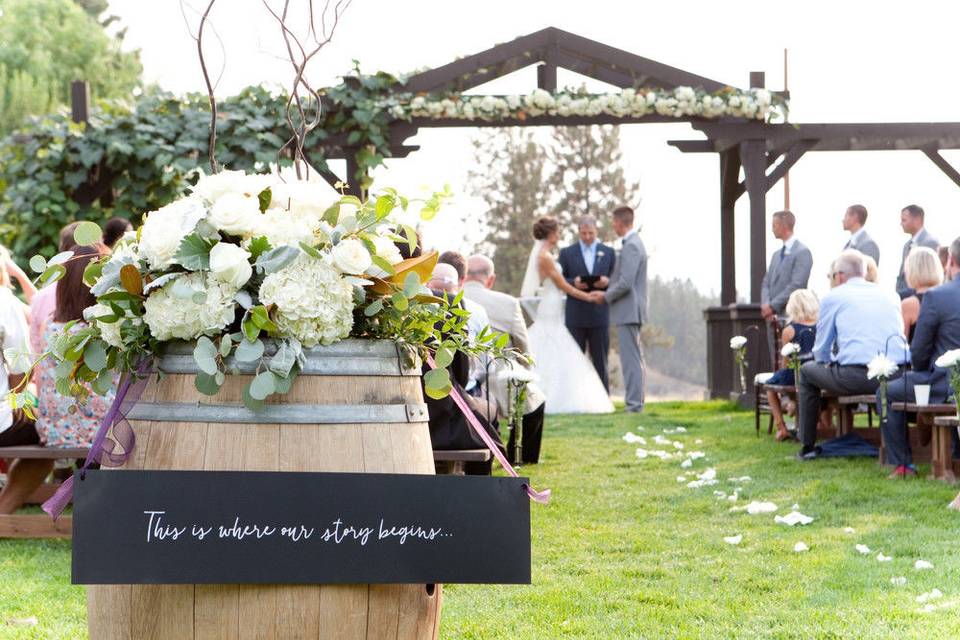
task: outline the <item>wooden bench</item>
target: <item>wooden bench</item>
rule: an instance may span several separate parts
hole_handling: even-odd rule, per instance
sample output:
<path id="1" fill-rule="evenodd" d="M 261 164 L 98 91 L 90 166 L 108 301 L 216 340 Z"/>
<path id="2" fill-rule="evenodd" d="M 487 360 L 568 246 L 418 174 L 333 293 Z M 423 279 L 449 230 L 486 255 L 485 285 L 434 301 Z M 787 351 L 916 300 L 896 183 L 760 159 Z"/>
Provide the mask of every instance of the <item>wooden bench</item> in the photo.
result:
<path id="1" fill-rule="evenodd" d="M 854 424 L 855 415 L 861 415 L 865 413 L 858 408 L 864 404 L 867 408 L 868 425 L 866 435 L 874 436 L 879 442 L 879 438 L 873 431 L 873 414 L 876 407 L 876 397 L 873 393 L 863 395 L 839 396 L 836 401 L 838 410 L 838 419 L 837 432 L 839 436 L 856 431 Z M 864 430 L 858 430 L 859 435 L 864 435 Z M 868 440 L 874 439 L 867 436 Z"/>
<path id="2" fill-rule="evenodd" d="M 0 515 L 0 538 L 70 538 L 72 534 L 72 517 L 62 515 L 56 522 L 46 514 L 12 514 L 10 515 Z M 22 458 L 55 460 L 62 459 L 85 459 L 90 449 L 84 448 L 68 448 L 44 447 L 36 445 L 0 447 L 0 459 L 18 459 Z M 34 504 L 44 501 L 55 493 L 59 485 L 55 483 L 46 483 L 33 492 L 26 502 Z"/>
<path id="3" fill-rule="evenodd" d="M 957 478 L 952 457 L 953 445 L 952 433 L 960 424 L 954 408 L 954 413 L 949 415 L 942 415 L 934 417 L 933 426 L 932 449 L 935 454 L 932 466 L 934 477 L 949 482 L 955 482 Z"/>
<path id="4" fill-rule="evenodd" d="M 491 459 L 492 453 L 487 449 L 471 449 L 467 450 L 434 450 L 433 453 L 437 474 L 460 475 L 465 475 L 465 463 L 470 462 L 487 462 Z"/>

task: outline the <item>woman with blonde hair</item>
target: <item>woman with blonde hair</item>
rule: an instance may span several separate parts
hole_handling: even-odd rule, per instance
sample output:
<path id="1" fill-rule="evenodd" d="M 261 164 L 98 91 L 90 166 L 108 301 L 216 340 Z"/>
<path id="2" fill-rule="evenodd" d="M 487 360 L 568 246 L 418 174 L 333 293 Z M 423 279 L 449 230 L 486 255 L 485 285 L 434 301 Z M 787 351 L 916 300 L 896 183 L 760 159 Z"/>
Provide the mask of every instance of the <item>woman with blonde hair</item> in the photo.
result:
<path id="1" fill-rule="evenodd" d="M 901 303 L 901 309 L 904 325 L 904 333 L 907 337 L 908 343 L 912 342 L 913 334 L 919 315 L 924 293 L 929 289 L 938 286 L 943 283 L 944 271 L 938 255 L 933 249 L 921 246 L 913 248 L 906 259 L 904 268 L 906 281 L 909 287 L 915 290 L 915 294 L 903 299 Z"/>
<path id="2" fill-rule="evenodd" d="M 781 335 L 781 347 L 789 343 L 797 343 L 800 349 L 796 357 L 802 360 L 808 358 L 811 354 L 816 335 L 816 325 L 819 313 L 819 302 L 814 292 L 808 289 L 798 289 L 791 293 L 786 306 L 788 322 Z M 791 439 L 792 436 L 785 423 L 779 393 L 772 391 L 767 392 L 771 414 L 777 427 L 776 440 L 781 441 Z M 777 371 L 765 384 L 783 386 L 795 386 L 796 382 L 793 368 L 785 367 Z"/>

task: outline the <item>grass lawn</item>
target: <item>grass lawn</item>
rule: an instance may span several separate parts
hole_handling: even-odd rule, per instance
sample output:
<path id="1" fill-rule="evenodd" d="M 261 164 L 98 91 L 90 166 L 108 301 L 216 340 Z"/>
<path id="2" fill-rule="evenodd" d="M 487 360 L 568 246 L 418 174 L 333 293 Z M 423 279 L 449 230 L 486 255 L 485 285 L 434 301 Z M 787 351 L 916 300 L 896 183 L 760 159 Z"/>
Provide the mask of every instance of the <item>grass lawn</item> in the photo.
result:
<path id="1" fill-rule="evenodd" d="M 513 639 L 574 638 L 960 638 L 960 515 L 944 509 L 957 489 L 929 481 L 889 481 L 873 460 L 797 462 L 791 459 L 796 447 L 753 436 L 752 415 L 719 403 L 652 404 L 644 416 L 566 417 L 548 419 L 542 464 L 527 469 L 537 488 L 550 487 L 555 495 L 549 506 L 532 505 L 533 586 L 445 586 L 441 638 Z M 0 638 L 85 638 L 84 591 L 69 585 L 69 542 L 0 541 Z M 707 454 L 689 469 L 680 468 L 681 460 L 637 459 L 635 448 L 675 450 L 653 442 L 653 436 L 678 425 L 688 431 L 664 436 Z M 728 509 L 754 500 L 774 502 L 785 515 L 795 502 L 814 523 L 793 527 L 774 523 L 774 514 L 750 515 Z M 676 480 L 681 473 L 689 481 L 712 466 L 720 483 L 693 489 Z M 927 612 L 915 598 L 936 588 L 944 593 Z M 9 618 L 38 617 L 37 627 L 15 627 L 4 624 Z M 627 445 L 620 437 L 629 430 L 648 439 L 647 445 Z M 714 491 L 731 493 L 741 486 L 737 503 L 714 496 Z M 933 563 L 933 570 L 914 570 L 918 558 Z M 740 545 L 726 544 L 723 537 L 743 535 Z M 798 540 L 811 547 L 806 553 L 793 552 Z M 873 552 L 862 556 L 854 545 L 866 544 Z M 730 483 L 729 477 L 751 476 L 750 482 Z M 891 577 L 906 577 L 905 585 L 892 585 Z M 878 562 L 878 551 L 894 559 Z"/>

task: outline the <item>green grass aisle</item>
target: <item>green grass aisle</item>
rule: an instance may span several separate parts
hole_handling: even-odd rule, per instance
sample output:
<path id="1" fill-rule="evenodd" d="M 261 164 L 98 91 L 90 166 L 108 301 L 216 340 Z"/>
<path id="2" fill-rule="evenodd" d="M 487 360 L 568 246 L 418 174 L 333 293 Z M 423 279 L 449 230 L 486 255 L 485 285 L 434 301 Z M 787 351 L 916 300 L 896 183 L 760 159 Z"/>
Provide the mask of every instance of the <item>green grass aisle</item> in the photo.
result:
<path id="1" fill-rule="evenodd" d="M 960 515 L 944 509 L 957 490 L 928 480 L 889 482 L 874 460 L 825 460 L 802 464 L 790 459 L 797 448 L 754 435 L 751 413 L 735 412 L 723 403 L 655 404 L 640 418 L 623 414 L 596 418 L 563 417 L 548 420 L 543 463 L 528 470 L 538 487 L 551 487 L 555 499 L 546 507 L 532 505 L 533 587 L 452 585 L 446 589 L 441 638 L 925 638 L 960 638 Z M 635 448 L 674 449 L 652 443 L 654 436 L 675 425 L 688 431 L 664 436 L 708 455 L 682 470 L 681 459 L 636 458 Z M 815 520 L 808 526 L 774 524 L 774 514 L 730 513 L 733 504 L 744 506 L 753 500 L 774 502 L 785 516 L 794 503 Z M 719 484 L 692 490 L 676 480 L 681 473 L 690 481 L 709 467 L 716 467 Z M 935 612 L 923 613 L 915 598 L 936 588 L 944 593 Z M 647 445 L 628 445 L 620 438 L 629 430 L 647 439 Z M 715 497 L 714 490 L 732 493 L 735 486 L 743 486 L 737 503 Z M 931 561 L 934 570 L 915 571 L 916 559 Z M 743 534 L 739 546 L 727 545 L 722 538 Z M 854 549 L 858 542 L 869 546 L 873 553 L 863 556 Z M 733 485 L 728 477 L 750 476 L 752 481 Z M 811 551 L 795 553 L 795 542 L 804 541 Z M 892 585 L 891 577 L 907 577 L 904 586 Z M 875 556 L 881 551 L 894 560 L 880 563 Z"/>
<path id="2" fill-rule="evenodd" d="M 630 638 L 960 638 L 960 515 L 944 509 L 957 489 L 930 481 L 889 481 L 874 461 L 823 461 L 801 464 L 790 459 L 796 447 L 753 436 L 752 415 L 719 403 L 653 404 L 643 416 L 565 417 L 548 419 L 542 464 L 527 469 L 538 488 L 550 487 L 555 495 L 548 506 L 532 505 L 533 586 L 453 585 L 446 587 L 441 637 L 461 639 Z M 84 638 L 85 612 L 83 590 L 69 585 L 69 544 L 35 541 L 0 541 L 0 638 Z M 679 425 L 688 431 L 664 436 L 685 446 L 680 454 L 701 450 L 707 457 L 682 470 L 680 456 L 665 461 L 652 457 L 637 459 L 635 448 L 674 450 L 674 446 L 654 444 L 653 437 Z M 809 526 L 774 524 L 774 515 L 728 511 L 755 500 L 774 502 L 784 516 L 796 502 L 801 512 L 815 519 Z M 713 466 L 719 484 L 693 489 L 676 480 L 682 474 L 689 481 Z M 944 593 L 927 613 L 915 597 L 935 589 Z M 13 627 L 6 620 L 34 616 L 40 621 L 35 627 Z M 627 444 L 621 438 L 628 430 L 647 439 L 647 445 Z M 714 490 L 729 493 L 741 486 L 737 503 L 714 496 Z M 918 558 L 932 562 L 933 570 L 914 570 Z M 740 545 L 728 545 L 723 537 L 743 535 Z M 792 551 L 799 540 L 811 547 L 805 554 Z M 858 554 L 855 544 L 867 544 L 872 554 Z M 751 476 L 750 482 L 729 483 L 729 477 Z M 893 577 L 907 578 L 901 587 L 890 583 Z M 879 563 L 878 551 L 894 559 Z"/>

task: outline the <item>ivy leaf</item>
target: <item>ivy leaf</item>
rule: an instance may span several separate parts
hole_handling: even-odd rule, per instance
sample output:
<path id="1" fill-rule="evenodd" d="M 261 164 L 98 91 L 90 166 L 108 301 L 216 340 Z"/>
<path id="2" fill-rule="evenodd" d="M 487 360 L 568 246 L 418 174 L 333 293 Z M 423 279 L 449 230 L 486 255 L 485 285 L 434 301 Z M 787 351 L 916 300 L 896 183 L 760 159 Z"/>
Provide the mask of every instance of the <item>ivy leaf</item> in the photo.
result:
<path id="1" fill-rule="evenodd" d="M 265 274 L 273 273 L 282 269 L 294 261 L 300 255 L 300 248 L 289 246 L 281 246 L 265 252 L 259 256 L 254 265 Z"/>
<path id="2" fill-rule="evenodd" d="M 212 377 L 219 369 L 216 361 L 217 349 L 213 342 L 207 336 L 201 336 L 197 341 L 193 354 L 194 359 L 199 369 Z"/>
<path id="3" fill-rule="evenodd" d="M 209 254 L 212 247 L 216 243 L 205 239 L 194 233 L 186 236 L 182 239 L 174 258 L 176 262 L 185 268 L 192 271 L 197 271 L 209 268 Z"/>
<path id="4" fill-rule="evenodd" d="M 84 246 L 88 246 L 101 241 L 102 237 L 102 232 L 100 228 L 96 223 L 89 221 L 83 221 L 78 224 L 74 231 L 74 239 L 77 245 Z"/>

